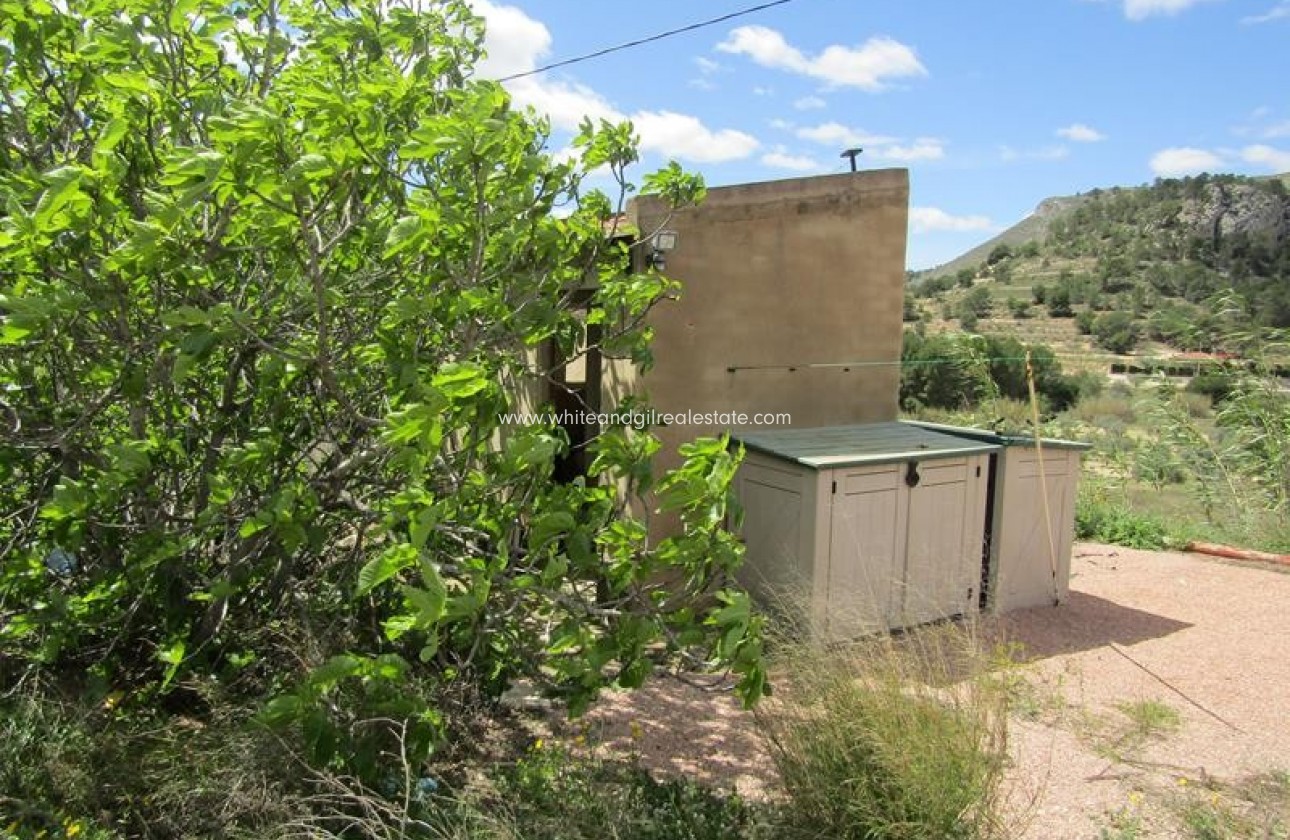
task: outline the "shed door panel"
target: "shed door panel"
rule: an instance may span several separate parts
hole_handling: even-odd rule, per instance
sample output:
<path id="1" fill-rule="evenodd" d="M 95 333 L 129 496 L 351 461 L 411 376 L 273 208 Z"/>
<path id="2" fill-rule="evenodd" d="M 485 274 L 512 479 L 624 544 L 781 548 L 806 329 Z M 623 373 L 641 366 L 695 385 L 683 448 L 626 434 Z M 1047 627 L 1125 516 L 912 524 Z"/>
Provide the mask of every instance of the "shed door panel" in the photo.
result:
<path id="1" fill-rule="evenodd" d="M 813 558 L 800 555 L 803 494 L 801 473 L 771 467 L 753 462 L 746 462 L 740 469 L 740 502 L 744 510 L 743 534 L 747 550 L 741 577 L 744 583 L 764 598 L 772 602 L 801 595 L 810 591 Z"/>
<path id="2" fill-rule="evenodd" d="M 914 625 L 968 612 L 975 587 L 972 576 L 979 573 L 979 547 L 971 537 L 976 525 L 967 518 L 978 507 L 974 503 L 977 478 L 973 472 L 978 459 L 955 459 L 919 463 L 920 482 L 910 490 L 907 553 L 900 596 L 903 625 Z"/>
<path id="3" fill-rule="evenodd" d="M 1010 468 L 1016 471 L 1019 476 L 1026 478 L 1037 478 L 1039 474 L 1039 458 L 1033 449 L 1024 449 L 1009 454 L 1012 461 Z M 1066 450 L 1045 450 L 1043 460 L 1044 472 L 1046 477 L 1065 476 L 1071 472 L 1072 466 L 1071 459 Z"/>
<path id="4" fill-rule="evenodd" d="M 1000 536 L 999 563 L 999 609 L 1010 609 L 1049 604 L 1063 596 L 1069 575 L 1070 546 L 1076 491 L 1077 457 L 1065 452 L 1045 453 L 1044 466 L 1053 541 L 1051 545 L 1045 519 L 1037 459 L 1033 453 L 1024 452 L 1008 467 L 1004 497 L 1006 526 Z M 1058 583 L 1054 584 L 1054 564 Z"/>
<path id="5" fill-rule="evenodd" d="M 831 520 L 828 592 L 828 634 L 840 639 L 887 628 L 894 617 L 892 594 L 903 560 L 903 541 L 907 498 L 898 465 L 836 471 L 837 490 L 834 494 Z"/>

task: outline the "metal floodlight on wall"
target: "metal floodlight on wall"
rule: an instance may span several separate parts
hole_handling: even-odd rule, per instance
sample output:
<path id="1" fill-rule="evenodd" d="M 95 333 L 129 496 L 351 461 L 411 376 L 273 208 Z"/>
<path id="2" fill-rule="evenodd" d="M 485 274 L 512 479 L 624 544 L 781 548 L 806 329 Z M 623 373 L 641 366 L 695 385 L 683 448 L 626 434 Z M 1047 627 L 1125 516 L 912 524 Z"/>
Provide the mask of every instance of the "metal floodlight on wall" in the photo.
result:
<path id="1" fill-rule="evenodd" d="M 672 230 L 658 230 L 650 239 L 650 251 L 648 259 L 649 265 L 656 270 L 664 270 L 666 266 L 666 253 L 675 249 L 679 238 L 677 232 Z"/>

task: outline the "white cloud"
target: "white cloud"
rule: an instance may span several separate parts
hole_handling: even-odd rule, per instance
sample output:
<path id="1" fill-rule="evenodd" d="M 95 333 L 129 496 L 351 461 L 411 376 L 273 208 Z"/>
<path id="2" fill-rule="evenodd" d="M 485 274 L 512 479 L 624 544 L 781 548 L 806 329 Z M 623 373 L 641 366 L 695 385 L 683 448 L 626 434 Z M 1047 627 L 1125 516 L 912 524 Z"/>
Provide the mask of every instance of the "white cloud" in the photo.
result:
<path id="1" fill-rule="evenodd" d="M 877 159 L 904 162 L 911 162 L 923 160 L 939 160 L 945 156 L 944 145 L 940 140 L 933 138 L 919 138 L 909 145 L 895 144 L 875 147 L 870 150 L 871 156 Z"/>
<path id="2" fill-rule="evenodd" d="M 1031 149 L 1017 149 L 1011 146 L 1005 145 L 999 147 L 1000 159 L 1005 162 L 1012 162 L 1020 160 L 1032 160 L 1051 161 L 1062 160 L 1069 156 L 1069 150 L 1066 146 L 1058 144 Z"/>
<path id="3" fill-rule="evenodd" d="M 769 121 L 769 125 L 776 130 L 792 130 L 794 127 L 794 123 L 780 118 L 774 118 Z"/>
<path id="4" fill-rule="evenodd" d="M 1174 15 L 1207 0 L 1124 0 L 1124 14 L 1131 20 L 1142 20 L 1155 15 Z"/>
<path id="5" fill-rule="evenodd" d="M 702 74 L 709 75 L 715 73 L 723 69 L 720 63 L 704 56 L 696 56 L 694 61 Z"/>
<path id="6" fill-rule="evenodd" d="M 543 23 L 530 17 L 518 7 L 494 4 L 488 0 L 473 0 L 471 9 L 485 19 L 486 32 L 484 45 L 487 56 L 476 66 L 476 73 L 483 78 L 497 78 L 533 70 L 538 66 L 538 61 L 549 54 L 552 42 L 551 34 Z M 517 107 L 530 107 L 549 116 L 557 129 L 575 130 L 584 116 L 599 119 L 619 120 L 623 118 L 601 95 L 585 85 L 555 80 L 540 76 L 529 76 L 506 83 Z"/>
<path id="7" fill-rule="evenodd" d="M 642 149 L 697 162 L 718 162 L 746 158 L 758 148 L 759 142 L 752 136 L 740 131 L 725 129 L 715 131 L 706 127 L 697 117 L 668 111 L 641 111 L 632 115 L 631 119 L 640 136 Z"/>
<path id="8" fill-rule="evenodd" d="M 553 36 L 544 24 L 530 17 L 518 7 L 493 4 L 487 0 L 473 0 L 471 5 L 474 12 L 484 18 L 486 27 L 485 45 L 486 57 L 476 65 L 476 74 L 486 78 L 497 78 L 534 69 L 538 59 L 549 54 Z"/>
<path id="9" fill-rule="evenodd" d="M 774 92 L 773 88 L 762 86 L 754 86 L 751 90 L 752 93 L 757 96 L 772 96 Z"/>
<path id="10" fill-rule="evenodd" d="M 1256 137 L 1264 139 L 1276 139 L 1290 137 L 1290 120 L 1277 117 L 1274 109 L 1267 106 L 1260 106 L 1252 111 L 1245 122 L 1232 126 L 1231 130 L 1233 134 L 1239 137 Z"/>
<path id="11" fill-rule="evenodd" d="M 920 137 L 910 142 L 894 137 L 874 134 L 859 128 L 851 127 L 835 122 L 827 122 L 818 125 L 798 128 L 795 133 L 798 137 L 838 149 L 859 146 L 864 148 L 866 157 L 881 161 L 904 162 L 939 160 L 945 157 L 945 142 L 936 138 Z"/>
<path id="12" fill-rule="evenodd" d="M 831 146 L 880 145 L 895 143 L 897 138 L 873 134 L 858 128 L 849 127 L 836 122 L 827 122 L 816 126 L 799 128 L 796 132 L 798 137 Z"/>
<path id="13" fill-rule="evenodd" d="M 1281 2 L 1274 6 L 1265 13 L 1243 17 L 1240 22 L 1246 25 L 1254 25 L 1266 23 L 1290 17 L 1290 0 L 1281 0 Z"/>
<path id="14" fill-rule="evenodd" d="M 879 90 L 885 87 L 884 79 L 927 75 L 927 71 L 912 48 L 886 36 L 868 39 L 860 48 L 849 48 L 837 45 L 828 46 L 811 64 L 810 74 L 834 84 L 852 86 L 867 90 Z"/>
<path id="15" fill-rule="evenodd" d="M 1106 139 L 1106 135 L 1083 123 L 1073 123 L 1075 124 L 1058 129 L 1056 135 L 1073 142 L 1088 143 L 1100 142 Z"/>
<path id="16" fill-rule="evenodd" d="M 1290 137 L 1290 120 L 1286 120 L 1265 128 L 1261 133 L 1264 138 L 1270 139 Z"/>
<path id="17" fill-rule="evenodd" d="M 937 207 L 911 207 L 909 211 L 910 230 L 915 233 L 924 233 L 938 231 L 963 232 L 992 230 L 996 225 L 987 217 L 978 215 L 955 216 Z"/>
<path id="18" fill-rule="evenodd" d="M 782 145 L 761 157 L 761 164 L 772 168 L 796 171 L 818 171 L 823 169 L 823 164 L 808 156 L 789 154 Z"/>
<path id="19" fill-rule="evenodd" d="M 561 130 L 575 131 L 585 116 L 595 121 L 603 119 L 615 122 L 627 118 L 598 93 L 590 88 L 581 84 L 530 76 L 512 81 L 505 84 L 517 107 L 532 107 L 538 112 L 549 116 L 554 127 Z"/>
<path id="20" fill-rule="evenodd" d="M 857 47 L 830 45 L 817 55 L 809 56 L 787 42 L 780 32 L 767 27 L 754 25 L 738 27 L 730 32 L 727 39 L 717 45 L 717 49 L 726 53 L 746 55 L 758 64 L 823 80 L 831 85 L 856 87 L 871 92 L 882 90 L 887 86 L 887 80 L 928 74 L 912 48 L 891 38 L 883 36 L 874 37 Z"/>
<path id="21" fill-rule="evenodd" d="M 1177 177 L 1222 169 L 1225 165 L 1222 157 L 1211 151 L 1190 147 L 1175 147 L 1162 150 L 1153 155 L 1150 161 L 1150 167 L 1155 174 L 1162 177 Z"/>
<path id="22" fill-rule="evenodd" d="M 719 62 L 704 56 L 697 56 L 693 59 L 700 72 L 699 76 L 688 80 L 688 85 L 699 90 L 711 92 L 717 90 L 718 86 L 710 77 L 726 69 Z"/>
<path id="23" fill-rule="evenodd" d="M 732 129 L 713 130 L 693 116 L 668 111 L 642 111 L 628 115 L 618 109 L 597 91 L 583 84 L 540 76 L 528 76 L 505 83 L 516 107 L 529 107 L 550 117 L 553 128 L 574 132 L 584 117 L 615 122 L 631 119 L 641 139 L 641 150 L 702 163 L 750 157 L 759 146 L 755 137 Z M 472 9 L 485 18 L 487 29 L 485 45 L 489 57 L 476 68 L 481 77 L 495 78 L 532 70 L 551 49 L 551 35 L 546 26 L 515 6 L 498 5 L 486 0 L 473 0 Z"/>
<path id="24" fill-rule="evenodd" d="M 1248 163 L 1265 167 L 1271 171 L 1277 173 L 1290 171 L 1290 151 L 1280 150 L 1263 144 L 1247 146 L 1241 150 L 1241 158 Z"/>
<path id="25" fill-rule="evenodd" d="M 799 110 L 808 110 L 821 109 L 827 106 L 827 101 L 817 95 L 810 95 L 798 99 L 793 103 L 793 107 Z"/>

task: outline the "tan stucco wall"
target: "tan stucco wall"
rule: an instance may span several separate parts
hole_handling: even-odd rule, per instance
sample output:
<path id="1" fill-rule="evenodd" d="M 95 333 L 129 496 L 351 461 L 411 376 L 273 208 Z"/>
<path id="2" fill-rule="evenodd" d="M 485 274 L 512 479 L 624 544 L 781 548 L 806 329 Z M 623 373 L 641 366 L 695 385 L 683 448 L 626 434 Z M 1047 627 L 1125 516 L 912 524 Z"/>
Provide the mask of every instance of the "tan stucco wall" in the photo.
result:
<path id="1" fill-rule="evenodd" d="M 643 237 L 662 226 L 679 233 L 677 248 L 666 255 L 666 274 L 684 284 L 681 300 L 660 302 L 651 315 L 656 364 L 639 383 L 657 410 L 668 412 L 788 412 L 795 426 L 805 427 L 895 420 L 897 413 L 909 188 L 907 170 L 892 169 L 713 188 L 701 206 L 680 211 L 668 219 L 666 205 L 650 196 L 636 201 L 635 216 Z M 675 448 L 686 440 L 727 430 L 718 426 L 673 426 L 656 430 L 665 445 L 655 465 L 659 472 L 676 464 Z M 625 370 L 607 371 L 606 388 L 628 388 L 637 383 Z M 808 368 L 806 364 L 871 363 L 867 366 Z M 728 371 L 728 367 L 771 366 L 763 370 Z M 612 389 L 605 405 L 614 404 Z"/>

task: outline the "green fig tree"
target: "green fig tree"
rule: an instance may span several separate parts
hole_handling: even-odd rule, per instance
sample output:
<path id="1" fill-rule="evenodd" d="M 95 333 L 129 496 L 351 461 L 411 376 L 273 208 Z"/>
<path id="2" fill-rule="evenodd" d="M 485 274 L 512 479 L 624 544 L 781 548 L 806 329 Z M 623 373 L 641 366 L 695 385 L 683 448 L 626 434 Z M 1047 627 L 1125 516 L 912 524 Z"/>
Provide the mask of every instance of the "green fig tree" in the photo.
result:
<path id="1" fill-rule="evenodd" d="M 630 125 L 584 124 L 569 155 L 550 154 L 551 127 L 471 69 L 482 52 L 483 26 L 464 3 L 302 2 L 295 0 L 0 0 L 0 668 L 6 681 L 40 668 L 83 675 L 83 689 L 152 698 L 198 679 L 239 680 L 270 696 L 265 720 L 303 723 L 319 762 L 346 755 L 357 717 L 412 721 L 415 742 L 428 751 L 443 726 L 434 688 L 466 681 L 493 695 L 523 676 L 581 708 L 605 685 L 635 686 L 665 660 L 735 669 L 746 700 L 763 691 L 758 620 L 729 578 L 741 551 L 725 527 L 728 486 L 738 458 L 720 441 L 695 441 L 681 469 L 655 480 L 647 466 L 658 444 L 646 429 L 606 428 L 592 443 L 589 476 L 567 484 L 551 476 L 569 441 L 552 422 L 509 428 L 501 421 L 544 376 L 542 346 L 582 353 L 588 324 L 599 324 L 603 351 L 648 366 L 647 311 L 678 286 L 654 271 L 636 272 L 604 227 L 621 207 L 636 149 Z M 629 497 L 647 492 L 681 513 L 677 535 L 652 543 Z M 701 200 L 703 182 L 673 166 L 644 182 L 677 204 Z M 619 196 L 585 187 L 591 172 L 610 172 Z"/>

